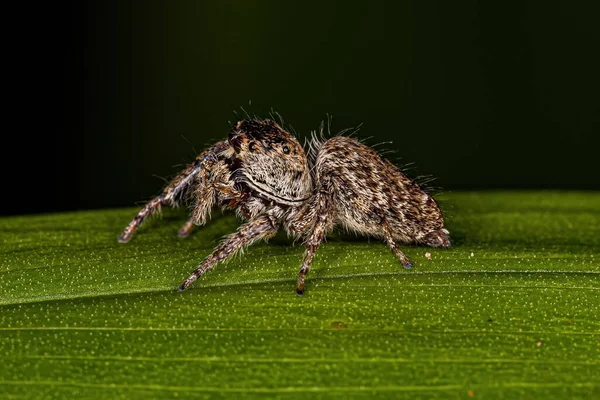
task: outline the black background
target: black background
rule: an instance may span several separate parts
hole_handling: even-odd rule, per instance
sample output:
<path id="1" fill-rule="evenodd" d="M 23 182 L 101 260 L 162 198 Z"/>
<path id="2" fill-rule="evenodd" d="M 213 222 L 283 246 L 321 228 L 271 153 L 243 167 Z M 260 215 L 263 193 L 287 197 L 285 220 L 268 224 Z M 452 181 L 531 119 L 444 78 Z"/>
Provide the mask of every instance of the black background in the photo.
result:
<path id="1" fill-rule="evenodd" d="M 497 188 L 600 189 L 598 158 L 600 123 L 600 14 L 595 2 L 391 2 L 323 1 L 319 2 L 217 1 L 163 2 L 155 1 L 105 1 L 37 5 L 29 3 L 5 9 L 4 44 L 5 85 L 2 211 L 4 215 L 133 205 L 158 193 L 164 182 L 158 177 L 170 177 L 208 143 L 224 138 L 241 107 L 264 118 L 273 107 L 303 138 L 329 115 L 333 115 L 333 132 L 363 123 L 359 137 L 371 137 L 367 143 L 394 142 L 385 146 L 397 152 L 389 157 L 401 164 L 415 163 L 408 175 L 430 175 L 437 178 L 432 185 L 444 190 Z"/>

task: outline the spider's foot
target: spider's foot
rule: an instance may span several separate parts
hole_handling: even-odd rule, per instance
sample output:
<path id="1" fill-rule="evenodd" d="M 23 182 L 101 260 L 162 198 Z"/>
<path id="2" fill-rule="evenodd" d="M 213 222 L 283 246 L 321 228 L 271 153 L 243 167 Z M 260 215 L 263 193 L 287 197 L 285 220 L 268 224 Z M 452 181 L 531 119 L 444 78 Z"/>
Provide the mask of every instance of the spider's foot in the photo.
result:
<path id="1" fill-rule="evenodd" d="M 132 236 L 130 235 L 128 235 L 124 232 L 119 235 L 118 240 L 119 243 L 126 243 L 130 241 Z"/>
<path id="2" fill-rule="evenodd" d="M 182 228 L 178 230 L 178 237 L 183 238 L 187 238 L 190 234 L 190 230 L 186 230 L 183 228 Z"/>
<path id="3" fill-rule="evenodd" d="M 183 282 L 177 289 L 178 291 L 182 292 L 191 286 L 194 282 L 198 276 L 192 275 L 184 281 Z"/>
<path id="4" fill-rule="evenodd" d="M 185 238 L 189 236 L 193 229 L 194 225 L 192 221 L 193 220 L 188 220 L 178 231 L 178 236 L 181 238 Z"/>
<path id="5" fill-rule="evenodd" d="M 178 291 L 181 292 L 189 288 L 189 287 L 193 282 L 193 280 L 187 279 L 178 287 Z"/>
<path id="6" fill-rule="evenodd" d="M 126 227 L 125 227 L 121 233 L 118 238 L 118 242 L 121 243 L 126 243 L 130 241 L 134 235 L 135 232 L 139 224 L 136 220 L 134 220 Z"/>
<path id="7" fill-rule="evenodd" d="M 309 270 L 309 267 L 307 267 L 303 266 L 299 271 L 298 280 L 296 291 L 296 292 L 298 296 L 302 296 L 304 294 L 305 284 L 305 277 Z"/>
<path id="8" fill-rule="evenodd" d="M 404 253 L 400 253 L 398 258 L 399 258 L 400 261 L 404 268 L 409 269 L 413 268 L 412 267 L 412 264 L 408 257 L 405 256 Z"/>

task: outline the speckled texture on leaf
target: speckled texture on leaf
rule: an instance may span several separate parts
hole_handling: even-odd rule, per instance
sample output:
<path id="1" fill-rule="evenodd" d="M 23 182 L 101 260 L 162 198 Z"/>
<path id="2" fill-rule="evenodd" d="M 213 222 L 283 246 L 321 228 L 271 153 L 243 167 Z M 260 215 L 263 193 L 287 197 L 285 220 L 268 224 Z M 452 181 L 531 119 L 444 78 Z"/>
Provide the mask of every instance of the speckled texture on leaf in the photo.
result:
<path id="1" fill-rule="evenodd" d="M 233 217 L 214 216 L 208 225 L 183 241 L 175 233 L 185 218 L 183 211 L 165 210 L 165 216 L 147 223 L 129 244 L 117 244 L 116 237 L 137 209 L 107 210 L 0 219 L 0 398 L 94 398 L 103 399 L 164 398 L 220 398 L 268 396 L 282 398 L 436 398 L 443 399 L 498 398 L 589 399 L 600 395 L 600 193 L 515 192 L 451 193 L 437 197 L 445 211 L 454 246 L 448 250 L 403 246 L 415 268 L 405 270 L 382 242 L 335 234 L 319 249 L 302 299 L 293 291 L 304 248 L 281 235 L 264 244 L 255 245 L 227 264 L 220 264 L 185 293 L 176 293 L 176 287 L 224 235 L 235 230 L 240 223 Z"/>

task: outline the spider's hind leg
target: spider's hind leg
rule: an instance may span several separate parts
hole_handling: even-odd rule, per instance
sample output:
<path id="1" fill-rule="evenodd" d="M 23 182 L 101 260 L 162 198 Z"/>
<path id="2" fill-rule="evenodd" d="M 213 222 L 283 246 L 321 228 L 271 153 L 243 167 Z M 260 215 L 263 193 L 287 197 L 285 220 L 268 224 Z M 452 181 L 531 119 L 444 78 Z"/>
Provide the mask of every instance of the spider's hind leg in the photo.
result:
<path id="1" fill-rule="evenodd" d="M 299 271 L 296 292 L 298 296 L 304 295 L 306 274 L 307 275 L 309 271 L 317 250 L 327 232 L 333 228 L 333 216 L 329 207 L 330 201 L 327 188 L 324 184 L 322 191 L 317 194 L 314 202 L 310 208 L 314 208 L 315 212 L 313 216 L 315 222 L 311 228 L 306 243 L 306 248 L 302 265 Z"/>
<path id="2" fill-rule="evenodd" d="M 408 258 L 404 253 L 398 246 L 396 242 L 393 237 L 391 230 L 388 223 L 384 219 L 381 224 L 383 228 L 386 243 L 390 248 L 394 254 L 400 261 L 404 267 L 408 269 L 412 268 L 412 264 Z"/>

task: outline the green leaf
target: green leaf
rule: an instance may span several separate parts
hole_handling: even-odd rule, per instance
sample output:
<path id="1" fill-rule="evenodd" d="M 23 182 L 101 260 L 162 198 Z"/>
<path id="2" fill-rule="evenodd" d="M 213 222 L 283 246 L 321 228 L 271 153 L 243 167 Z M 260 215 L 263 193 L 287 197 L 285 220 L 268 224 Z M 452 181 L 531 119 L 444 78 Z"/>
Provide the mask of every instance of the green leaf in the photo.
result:
<path id="1" fill-rule="evenodd" d="M 213 220 L 184 240 L 175 234 L 185 219 L 184 211 L 165 210 L 165 217 L 148 222 L 128 244 L 117 244 L 117 235 L 135 214 L 135 209 L 103 210 L 0 219 L 0 393 L 2 398 L 187 398 L 272 396 L 282 398 L 360 397 L 365 398 L 592 398 L 600 395 L 600 192 L 469 192 L 439 196 L 454 245 L 450 250 L 402 246 L 415 268 L 406 271 L 382 242 L 334 234 L 319 250 L 308 278 L 305 297 L 296 297 L 294 289 L 304 247 L 282 236 L 247 249 L 244 255 L 214 269 L 181 294 L 175 289 L 224 236 L 240 225 L 234 217 L 214 215 Z"/>

